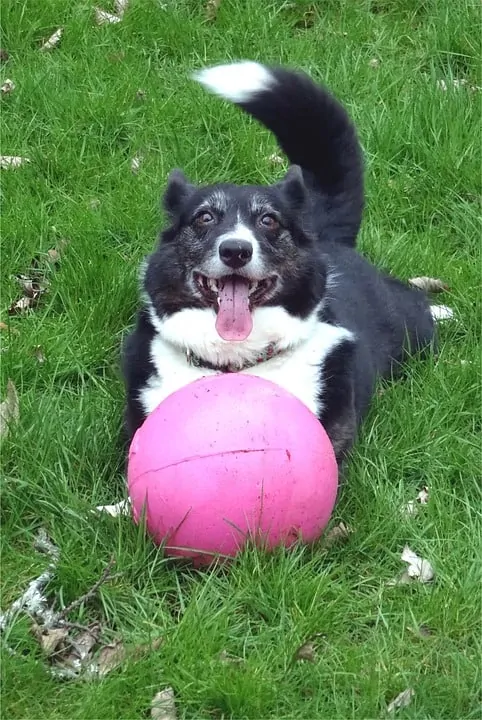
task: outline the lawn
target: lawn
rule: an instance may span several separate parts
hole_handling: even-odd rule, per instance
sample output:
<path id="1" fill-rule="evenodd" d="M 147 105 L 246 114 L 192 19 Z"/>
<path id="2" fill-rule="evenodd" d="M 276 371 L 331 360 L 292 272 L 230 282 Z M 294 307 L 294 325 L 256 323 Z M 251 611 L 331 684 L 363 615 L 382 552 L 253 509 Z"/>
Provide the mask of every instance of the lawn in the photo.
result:
<path id="1" fill-rule="evenodd" d="M 104 642 L 121 639 L 129 648 L 163 638 L 153 651 L 133 654 L 101 680 L 55 680 L 24 613 L 18 614 L 2 637 L 2 718 L 10 720 L 147 718 L 152 697 L 162 688 L 173 688 L 178 718 L 368 719 L 387 716 L 388 704 L 405 689 L 415 690 L 409 706 L 395 711 L 405 718 L 481 718 L 480 468 L 480 216 L 481 8 L 479 0 L 335 0 L 289 3 L 272 0 L 224 0 L 211 21 L 201 0 L 132 0 L 120 23 L 98 26 L 90 2 L 3 0 L 1 83 L 10 78 L 16 87 L 1 97 L 2 155 L 29 157 L 31 162 L 1 170 L 2 202 L 0 335 L 2 399 L 10 377 L 19 395 L 20 419 L 2 442 L 2 612 L 49 563 L 32 545 L 42 527 L 61 551 L 57 569 L 45 592 L 58 610 L 88 591 L 114 556 L 116 576 L 68 615 L 73 623 L 101 622 Z M 351 457 L 331 526 L 343 521 L 353 530 L 345 542 L 266 555 L 249 550 L 229 568 L 201 571 L 171 565 L 129 519 L 94 515 L 93 507 L 123 497 L 123 462 L 118 442 L 123 404 L 118 348 L 137 307 L 137 267 L 152 246 L 163 219 L 159 203 L 168 171 L 177 165 L 196 181 L 272 182 L 283 174 L 273 138 L 234 108 L 204 93 L 188 76 L 193 69 L 229 59 L 255 59 L 298 67 L 327 84 L 346 105 L 358 126 L 366 157 L 367 208 L 359 246 L 374 262 L 406 279 L 415 276 L 439 277 L 451 288 L 439 300 L 454 309 L 455 319 L 441 326 L 439 352 L 430 361 L 410 363 L 405 381 L 382 386 Z M 14 275 L 31 275 L 35 257 L 50 283 L 35 307 L 9 315 L 9 308 L 23 293 Z M 400 556 L 406 544 L 432 564 L 437 575 L 432 583 L 389 584 L 405 569 Z M 414 516 L 403 510 L 425 485 L 430 499 Z M 61 26 L 64 32 L 58 47 L 42 52 L 39 47 Z"/>

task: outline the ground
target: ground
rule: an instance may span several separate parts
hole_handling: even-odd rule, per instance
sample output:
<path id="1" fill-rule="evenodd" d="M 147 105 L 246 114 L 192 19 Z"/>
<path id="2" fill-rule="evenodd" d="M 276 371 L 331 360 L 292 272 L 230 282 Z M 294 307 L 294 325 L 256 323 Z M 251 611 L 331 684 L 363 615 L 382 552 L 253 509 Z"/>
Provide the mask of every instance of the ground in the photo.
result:
<path id="1" fill-rule="evenodd" d="M 46 593 L 58 609 L 87 591 L 114 555 L 118 574 L 69 617 L 82 625 L 99 619 L 107 639 L 118 638 L 134 645 L 163 637 L 159 648 L 127 662 L 98 682 L 54 680 L 30 629 L 31 622 L 21 613 L 3 636 L 2 717 L 10 719 L 146 718 L 154 693 L 172 686 L 179 718 L 374 718 L 386 715 L 389 702 L 407 688 L 416 691 L 409 706 L 396 712 L 407 718 L 480 718 L 480 435 L 479 337 L 480 307 L 480 4 L 475 0 L 332 0 L 292 3 L 270 0 L 222 0 L 215 19 L 207 20 L 204 4 L 193 0 L 131 1 L 121 23 L 97 26 L 90 2 L 5 0 L 2 7 L 2 82 L 11 78 L 16 88 L 2 96 L 2 154 L 30 158 L 30 163 L 2 170 L 1 395 L 11 378 L 20 401 L 20 421 L 2 441 L 2 611 L 8 607 L 46 566 L 48 560 L 33 549 L 34 534 L 43 527 L 61 551 L 60 563 Z M 423 275 L 442 279 L 451 289 L 439 298 L 454 309 L 456 319 L 442 326 L 440 350 L 431 361 L 410 363 L 404 382 L 382 386 L 353 452 L 332 526 L 343 520 L 354 531 L 344 543 L 265 556 L 249 551 L 227 569 L 202 572 L 171 566 L 128 518 L 95 517 L 92 507 L 123 496 L 122 464 L 117 443 L 124 399 L 119 366 L 119 342 L 132 321 L 137 302 L 137 266 L 151 248 L 162 219 L 159 202 L 168 170 L 178 165 L 195 181 L 271 182 L 283 174 L 273 139 L 235 109 L 205 93 L 188 78 L 191 70 L 230 58 L 255 59 L 300 67 L 329 85 L 357 121 L 367 165 L 367 210 L 359 245 L 371 259 L 405 279 Z M 48 272 L 49 286 L 34 309 L 9 315 L 8 307 L 22 295 L 14 275 L 31 273 L 32 257 L 59 248 L 62 260 Z M 433 583 L 389 584 L 405 567 L 399 558 L 406 544 L 432 564 L 437 575 Z M 413 517 L 402 510 L 424 485 L 429 487 L 429 502 Z M 45 52 L 38 49 L 59 26 L 65 28 L 59 46 Z M 296 660 L 297 648 L 312 640 L 316 655 Z"/>

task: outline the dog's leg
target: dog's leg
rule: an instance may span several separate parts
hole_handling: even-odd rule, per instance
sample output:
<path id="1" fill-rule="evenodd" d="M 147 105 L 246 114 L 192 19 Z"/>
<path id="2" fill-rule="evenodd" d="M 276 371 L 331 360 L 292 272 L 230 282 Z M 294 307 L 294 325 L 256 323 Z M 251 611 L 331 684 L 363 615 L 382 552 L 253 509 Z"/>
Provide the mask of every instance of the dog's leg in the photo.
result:
<path id="1" fill-rule="evenodd" d="M 326 359 L 321 372 L 322 408 L 320 415 L 320 420 L 332 443 L 338 465 L 340 466 L 354 442 L 357 428 L 357 417 L 355 401 L 355 386 L 354 367 L 356 348 L 355 342 L 351 340 L 341 343 Z"/>

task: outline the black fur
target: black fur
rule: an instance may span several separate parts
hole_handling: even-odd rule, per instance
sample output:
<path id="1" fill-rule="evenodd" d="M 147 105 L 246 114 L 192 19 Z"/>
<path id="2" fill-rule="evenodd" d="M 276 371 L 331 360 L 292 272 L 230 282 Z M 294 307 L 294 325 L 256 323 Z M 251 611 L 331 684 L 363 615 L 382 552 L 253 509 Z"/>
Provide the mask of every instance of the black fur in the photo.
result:
<path id="1" fill-rule="evenodd" d="M 209 308 L 211 300 L 201 292 L 193 279 L 197 271 L 209 278 L 218 278 L 231 272 L 220 266 L 216 253 L 217 241 L 234 227 L 236 217 L 251 229 L 258 246 L 263 271 L 243 268 L 235 273 L 253 281 L 265 276 L 276 277 L 274 288 L 262 299 L 263 306 L 283 306 L 291 316 L 303 319 L 318 311 L 319 321 L 349 330 L 354 336 L 338 344 L 320 367 L 321 392 L 319 416 L 332 441 L 340 463 L 354 442 L 356 429 L 370 405 L 377 378 L 393 376 L 409 354 L 430 349 L 434 339 L 434 325 L 426 295 L 377 270 L 354 249 L 363 209 L 363 180 L 361 152 L 354 128 L 341 104 L 303 74 L 273 68 L 271 87 L 257 93 L 248 101 L 237 104 L 271 130 L 294 166 L 282 181 L 270 187 L 219 185 L 199 188 L 190 184 L 178 170 L 171 174 L 163 201 L 171 223 L 148 261 L 143 289 L 159 322 L 186 308 Z M 159 328 L 146 309 L 142 309 L 124 349 L 123 364 L 127 390 L 126 429 L 130 438 L 146 416 L 138 395 L 153 376 L 162 381 L 151 360 L 151 344 Z M 278 224 L 267 229 L 260 219 L 267 213 L 274 216 Z M 209 214 L 199 217 L 199 207 Z M 185 338 L 185 349 L 189 349 L 189 337 Z"/>

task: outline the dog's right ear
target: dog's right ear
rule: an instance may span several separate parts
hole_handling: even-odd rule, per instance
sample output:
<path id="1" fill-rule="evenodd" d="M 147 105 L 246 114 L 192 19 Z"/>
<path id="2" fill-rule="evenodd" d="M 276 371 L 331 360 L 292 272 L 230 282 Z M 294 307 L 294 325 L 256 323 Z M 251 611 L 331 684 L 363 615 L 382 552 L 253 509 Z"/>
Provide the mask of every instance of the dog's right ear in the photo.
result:
<path id="1" fill-rule="evenodd" d="M 168 177 L 167 184 L 163 200 L 163 205 L 171 220 L 175 221 L 180 215 L 184 204 L 196 187 L 189 183 L 182 171 L 177 169 L 170 172 Z"/>

